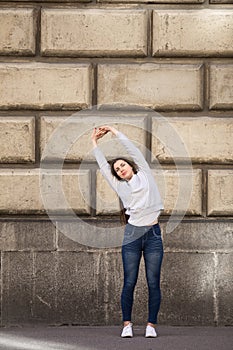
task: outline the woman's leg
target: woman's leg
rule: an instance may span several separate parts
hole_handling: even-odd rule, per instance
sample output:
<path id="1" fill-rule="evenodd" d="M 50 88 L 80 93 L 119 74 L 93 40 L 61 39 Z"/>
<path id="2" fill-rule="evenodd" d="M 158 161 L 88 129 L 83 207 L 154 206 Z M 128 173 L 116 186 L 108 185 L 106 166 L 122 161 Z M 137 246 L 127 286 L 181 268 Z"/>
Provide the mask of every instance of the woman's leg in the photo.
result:
<path id="1" fill-rule="evenodd" d="M 149 294 L 148 303 L 148 308 L 149 312 L 148 323 L 154 325 L 157 323 L 157 317 L 160 307 L 161 300 L 160 279 L 160 275 L 163 256 L 163 246 L 161 236 L 161 232 L 158 224 L 153 226 L 148 232 L 146 239 L 144 243 L 144 258 L 145 262 L 146 274 L 147 281 Z"/>
<path id="2" fill-rule="evenodd" d="M 141 240 L 140 238 L 122 246 L 122 255 L 124 274 L 124 283 L 121 298 L 121 303 L 123 318 L 124 326 L 131 320 L 132 309 L 133 303 L 133 297 L 135 286 L 137 281 L 140 262 L 142 252 L 141 245 Z"/>

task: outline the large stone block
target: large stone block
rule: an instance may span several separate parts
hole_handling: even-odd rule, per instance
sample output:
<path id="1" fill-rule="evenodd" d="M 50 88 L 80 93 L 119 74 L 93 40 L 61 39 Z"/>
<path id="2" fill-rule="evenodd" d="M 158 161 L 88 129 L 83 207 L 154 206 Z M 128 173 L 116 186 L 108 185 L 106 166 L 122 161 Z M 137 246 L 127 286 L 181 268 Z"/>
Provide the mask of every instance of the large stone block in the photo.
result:
<path id="1" fill-rule="evenodd" d="M 55 234 L 56 230 L 54 225 L 50 222 L 42 221 L 31 221 L 25 222 L 21 221 L 7 222 L 0 222 L 0 250 L 5 251 L 23 251 L 27 250 L 38 251 L 48 251 L 56 249 L 55 242 Z"/>
<path id="2" fill-rule="evenodd" d="M 208 173 L 208 215 L 233 215 L 233 171 L 228 169 L 224 170 L 209 170 Z"/>
<path id="3" fill-rule="evenodd" d="M 217 257 L 218 264 L 217 265 L 217 278 L 216 283 L 217 293 L 218 317 L 218 325 L 229 326 L 233 324 L 233 302 L 232 298 L 233 274 L 232 270 L 233 258 L 233 254 L 231 249 L 231 253 L 222 254 L 218 254 Z"/>
<path id="4" fill-rule="evenodd" d="M 203 0 L 155 0 L 137 0 L 137 3 L 146 3 L 144 4 L 151 3 L 159 3 L 166 4 L 168 3 L 173 4 L 178 4 L 195 3 L 202 3 L 205 1 Z M 119 3 L 119 0 L 97 0 L 98 3 Z M 135 3 L 135 0 L 121 0 L 121 3 Z M 223 0 L 223 2 L 229 2 L 233 0 L 231 0 Z M 212 0 L 214 1 L 216 0 Z M 222 0 L 218 0 L 220 1 Z"/>
<path id="5" fill-rule="evenodd" d="M 120 208 L 120 204 L 119 199 L 116 193 L 110 186 L 98 169 L 96 177 L 96 213 L 97 215 L 112 214 L 119 214 Z"/>
<path id="6" fill-rule="evenodd" d="M 187 253 L 174 252 L 165 254 L 162 268 L 161 279 L 162 301 L 159 317 L 159 323 L 184 326 L 185 325 L 214 325 L 214 268 L 214 254 L 200 254 L 187 252 Z"/>
<path id="7" fill-rule="evenodd" d="M 57 267 L 57 254 L 54 252 L 37 252 L 34 257 L 33 268 L 33 301 L 32 305 L 33 317 L 33 322 L 38 323 L 44 323 L 48 324 L 53 325 L 58 323 L 57 316 L 57 310 L 58 306 L 57 301 L 57 285 L 56 281 Z"/>
<path id="8" fill-rule="evenodd" d="M 36 18 L 35 14 L 35 10 L 31 8 L 2 8 L 0 11 L 0 54 L 5 55 L 35 55 L 35 37 L 36 33 L 35 22 Z"/>
<path id="9" fill-rule="evenodd" d="M 219 252 L 223 253 L 226 251 L 233 251 L 233 220 L 225 221 L 205 219 L 204 220 L 192 221 L 183 221 L 171 232 L 166 232 L 167 223 L 161 223 L 164 245 L 165 250 L 168 252 L 176 251 L 177 252 L 183 252 L 187 251 L 196 252 Z"/>
<path id="10" fill-rule="evenodd" d="M 218 4 L 232 4 L 233 2 L 233 0 L 210 0 L 210 3 L 215 4 L 215 3 Z"/>
<path id="11" fill-rule="evenodd" d="M 90 116 L 86 115 L 82 111 L 69 117 L 65 117 L 45 116 L 41 118 L 40 146 L 42 159 L 52 159 L 59 160 L 64 153 L 65 161 L 95 161 L 92 151 L 93 147 L 91 139 L 91 135 L 94 128 L 99 126 L 108 124 L 112 125 L 125 134 L 138 145 L 141 150 L 145 153 L 146 137 L 146 119 L 145 114 L 136 113 L 129 113 L 111 112 L 111 117 L 106 116 L 105 112 L 96 111 L 96 115 Z M 98 142 L 99 147 L 107 158 L 114 158 L 119 156 L 128 156 L 125 150 L 118 140 L 109 134 Z M 63 144 L 64 152 L 60 151 Z"/>
<path id="12" fill-rule="evenodd" d="M 209 109 L 233 109 L 233 98 L 232 100 L 233 92 L 233 64 L 211 64 L 209 71 Z"/>
<path id="13" fill-rule="evenodd" d="M 173 210 L 177 214 L 202 215 L 202 173 L 200 169 L 196 169 L 194 170 L 178 170 L 180 171 L 172 170 L 153 170 L 154 176 L 159 188 L 164 205 L 164 214 L 171 214 Z M 99 171 L 97 173 L 96 191 L 97 203 L 96 208 L 97 214 L 115 214 L 119 213 L 120 207 L 118 198 L 114 191 L 110 187 Z"/>
<path id="14" fill-rule="evenodd" d="M 202 213 L 202 171 L 199 169 L 180 169 L 174 170 L 168 169 L 170 170 L 154 170 L 154 175 L 164 203 L 164 213 L 167 214 L 176 213 L 174 214 L 201 215 Z"/>
<path id="15" fill-rule="evenodd" d="M 34 63 L 0 63 L 0 78 L 1 82 L 0 91 L 0 108 L 3 109 L 53 109 L 77 109 L 89 107 L 91 103 L 92 89 L 92 67 L 88 64 L 66 64 L 44 63 L 32 62 Z"/>
<path id="16" fill-rule="evenodd" d="M 152 161 L 158 160 L 161 162 L 167 162 L 188 161 L 204 163 L 233 163 L 233 137 L 233 123 L 232 118 L 225 118 L 203 117 L 194 118 L 190 117 L 159 118 L 152 118 Z M 222 141 L 224 138 L 224 144 Z"/>
<path id="17" fill-rule="evenodd" d="M 16 163 L 35 162 L 35 124 L 34 117 L 7 117 L 3 116 L 5 117 L 0 117 L 0 162 L 5 163 Z"/>
<path id="18" fill-rule="evenodd" d="M 190 10 L 191 11 L 183 10 L 176 11 L 172 10 L 155 10 L 153 13 L 153 55 L 160 56 L 188 56 L 188 55 L 201 57 L 206 56 L 228 56 L 233 54 L 233 48 L 232 50 L 233 40 L 232 32 L 233 30 L 233 12 L 228 10 L 214 10 L 212 9 Z"/>
<path id="19" fill-rule="evenodd" d="M 144 10 L 96 9 L 42 9 L 41 26 L 41 50 L 43 55 L 51 56 L 60 56 L 64 55 L 75 56 L 134 56 L 146 56 L 147 52 L 147 12 Z"/>
<path id="20" fill-rule="evenodd" d="M 63 170 L 60 174 L 57 170 L 40 173 L 40 169 L 22 170 L 24 169 L 2 169 L 0 173 L 0 192 L 5 195 L 0 196 L 0 212 L 3 213 L 16 214 L 14 213 L 26 214 L 33 213 L 38 214 L 45 213 L 46 209 L 50 213 L 60 212 L 64 213 L 69 211 L 71 208 L 76 212 L 82 214 L 89 213 L 90 209 L 90 175 L 89 170 Z"/>
<path id="21" fill-rule="evenodd" d="M 77 219 L 72 221 L 66 220 L 68 221 L 63 220 L 62 222 L 57 221 L 56 223 L 58 239 L 57 237 L 57 251 L 95 251 L 101 248 L 113 248 L 120 247 L 122 243 L 123 238 L 124 226 L 120 222 L 119 218 L 116 218 L 116 220 L 111 219 L 105 219 L 97 220 L 92 218 L 83 220 L 79 220 Z"/>
<path id="22" fill-rule="evenodd" d="M 68 0 L 42 0 L 43 3 L 59 3 L 63 2 L 66 3 L 70 1 Z M 87 3 L 92 1 L 90 0 L 77 0 L 74 2 L 79 3 Z M 23 2 L 28 3 L 26 2 L 31 2 L 31 0 L 26 0 Z M 36 0 L 33 2 L 38 3 L 36 2 L 41 2 L 41 0 Z M 21 2 L 21 0 L 16 0 L 13 2 Z M 5 2 L 5 0 L 0 0 L 0 4 L 2 2 Z"/>
<path id="23" fill-rule="evenodd" d="M 197 65 L 187 64 L 182 65 L 178 64 L 163 64 L 145 63 L 143 64 L 103 64 L 98 66 L 98 104 L 103 105 L 135 105 L 152 108 L 157 110 L 162 109 L 183 109 L 200 110 L 203 106 L 203 94 L 202 90 L 203 82 L 203 72 L 202 65 L 198 64 Z"/>
<path id="24" fill-rule="evenodd" d="M 81 325 L 101 325 L 105 324 L 105 277 L 103 257 L 101 253 L 83 252 L 59 252 L 58 256 L 57 273 L 57 302 L 58 308 L 57 315 L 57 322 Z"/>
<path id="25" fill-rule="evenodd" d="M 33 286 L 32 282 L 33 278 L 33 254 L 29 252 L 4 252 L 2 255 L 2 323 L 3 325 L 19 323 L 18 324 L 31 322 L 33 315 L 32 310 L 33 290 Z"/>

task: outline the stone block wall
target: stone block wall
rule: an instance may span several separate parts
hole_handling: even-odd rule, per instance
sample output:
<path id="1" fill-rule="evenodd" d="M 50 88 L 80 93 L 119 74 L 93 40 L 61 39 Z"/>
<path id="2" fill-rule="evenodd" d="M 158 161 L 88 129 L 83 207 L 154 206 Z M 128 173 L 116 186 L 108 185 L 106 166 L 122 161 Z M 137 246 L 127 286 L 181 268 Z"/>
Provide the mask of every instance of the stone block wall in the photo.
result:
<path id="1" fill-rule="evenodd" d="M 91 153 L 90 133 L 93 127 L 102 123 L 113 123 L 139 146 L 149 163 L 161 191 L 165 207 L 161 222 L 165 253 L 162 271 L 162 289 L 163 299 L 159 319 L 159 323 L 175 325 L 233 325 L 233 275 L 232 271 L 233 251 L 233 0 L 90 0 L 0 1 L 0 239 L 1 261 L 1 325 L 33 323 L 85 325 L 121 324 L 120 295 L 123 280 L 120 247 L 111 243 L 111 236 L 104 236 L 110 229 L 119 244 L 124 228 L 119 222 L 119 200 L 102 177 Z M 65 199 L 79 220 L 75 222 L 69 218 L 70 212 L 61 200 L 60 192 L 53 189 L 54 176 L 44 191 L 53 198 L 53 208 L 48 212 L 41 191 L 41 166 L 48 161 L 56 175 L 56 164 L 62 162 L 61 176 Z M 135 294 L 134 323 L 143 324 L 147 318 L 147 294 L 143 261 Z M 167 225 L 176 205 L 179 195 L 184 196 L 188 189 L 179 186 L 189 178 L 193 182 L 189 203 L 182 202 L 176 213 L 184 218 L 172 232 L 168 232 Z M 114 157 L 125 152 L 118 143 L 113 145 L 111 138 L 106 137 L 107 143 L 100 143 L 107 157 Z M 182 141 L 187 153 L 174 155 L 170 150 L 176 150 L 176 145 L 166 127 L 165 119 Z M 68 141 L 65 126 L 69 116 L 71 139 L 67 153 L 59 153 L 59 146 Z M 64 132 L 50 148 L 49 157 L 44 154 L 53 134 L 63 125 Z M 97 115 L 93 118 L 84 110 L 93 108 Z M 83 134 L 75 140 L 75 132 Z M 177 174 L 177 164 L 182 167 Z M 107 244 L 98 245 L 98 240 Z"/>

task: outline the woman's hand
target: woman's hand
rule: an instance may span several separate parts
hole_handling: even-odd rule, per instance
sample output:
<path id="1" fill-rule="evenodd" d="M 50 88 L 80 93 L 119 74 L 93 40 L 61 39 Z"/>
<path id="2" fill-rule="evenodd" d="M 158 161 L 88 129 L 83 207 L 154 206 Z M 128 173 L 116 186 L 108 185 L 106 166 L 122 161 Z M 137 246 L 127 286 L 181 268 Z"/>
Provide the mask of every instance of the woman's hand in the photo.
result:
<path id="1" fill-rule="evenodd" d="M 97 143 L 98 139 L 102 138 L 108 131 L 102 130 L 95 128 L 94 129 L 91 136 L 92 141 L 94 146 L 97 146 Z"/>
<path id="2" fill-rule="evenodd" d="M 118 130 L 113 127 L 107 125 L 99 127 L 100 132 L 101 131 L 105 131 L 105 133 L 111 132 L 112 134 L 116 136 L 118 132 Z"/>
<path id="3" fill-rule="evenodd" d="M 93 130 L 91 138 L 94 146 L 97 146 L 97 141 L 109 132 L 116 136 L 118 132 L 114 127 L 109 126 L 105 125 L 107 126 L 102 126 Z"/>

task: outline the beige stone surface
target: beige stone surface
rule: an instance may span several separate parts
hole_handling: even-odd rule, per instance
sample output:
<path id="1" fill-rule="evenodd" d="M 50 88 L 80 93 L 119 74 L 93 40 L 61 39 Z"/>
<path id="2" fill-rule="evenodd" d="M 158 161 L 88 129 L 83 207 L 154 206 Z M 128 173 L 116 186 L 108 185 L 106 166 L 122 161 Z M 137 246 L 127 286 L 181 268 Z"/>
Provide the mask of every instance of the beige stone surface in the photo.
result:
<path id="1" fill-rule="evenodd" d="M 35 122 L 34 117 L 20 117 L 16 116 L 12 117 L 5 116 L 0 118 L 0 162 L 5 163 L 14 163 L 35 162 Z"/>
<path id="2" fill-rule="evenodd" d="M 154 175 L 160 191 L 164 204 L 164 214 L 171 214 L 173 211 L 175 214 L 202 215 L 202 171 L 199 169 L 182 169 L 174 170 L 171 169 L 167 170 L 154 170 Z"/>
<path id="3" fill-rule="evenodd" d="M 224 169 L 218 170 L 212 169 L 208 171 L 208 215 L 224 216 L 225 215 L 233 215 L 233 170 L 229 169 Z"/>
<path id="4" fill-rule="evenodd" d="M 162 118 L 153 118 L 152 123 L 152 161 L 158 160 L 162 162 L 183 161 L 189 161 L 201 163 L 233 163 L 233 118 L 211 117 L 178 117 L 166 118 Z"/>
<path id="5" fill-rule="evenodd" d="M 0 8 L 0 54 L 9 55 L 35 55 L 35 39 L 36 32 L 35 25 L 35 11 L 31 8 Z"/>
<path id="6" fill-rule="evenodd" d="M 198 3 L 202 3 L 205 1 L 203 0 L 137 0 L 137 3 L 146 3 L 144 4 L 151 3 L 159 3 L 166 4 L 168 3 L 173 4 L 171 3 L 177 4 L 181 4 Z M 98 3 L 119 3 L 119 0 L 97 0 Z M 121 0 L 121 3 L 135 3 L 135 0 Z M 233 1 L 231 0 L 224 0 L 227 1 Z M 218 0 L 220 1 L 222 0 Z"/>
<path id="7" fill-rule="evenodd" d="M 75 212 L 83 214 L 89 213 L 90 195 L 90 177 L 89 170 L 63 170 L 61 175 L 56 171 L 58 170 L 40 173 L 40 169 L 15 169 L 1 169 L 0 174 L 0 213 L 15 214 L 44 214 L 48 208 L 51 212 L 61 212 L 66 213 L 71 207 Z M 64 191 L 64 201 L 61 195 L 62 191 Z"/>
<path id="8" fill-rule="evenodd" d="M 209 71 L 209 109 L 233 109 L 233 64 L 211 64 Z"/>
<path id="9" fill-rule="evenodd" d="M 70 64 L 43 63 L 34 62 L 30 63 L 0 63 L 0 108 L 7 109 L 13 108 L 54 109 L 84 108 L 89 106 L 91 102 L 92 86 L 92 69 L 90 64 Z"/>
<path id="10" fill-rule="evenodd" d="M 98 66 L 98 104 L 136 105 L 145 107 L 149 107 L 157 109 L 187 109 L 198 110 L 202 108 L 203 103 L 202 99 L 203 77 L 203 70 L 200 64 L 195 65 L 189 64 L 163 64 L 145 63 L 143 64 L 103 64 Z"/>
<path id="11" fill-rule="evenodd" d="M 91 135 L 94 128 L 106 124 L 112 125 L 132 139 L 145 155 L 146 133 L 146 118 L 144 113 L 123 113 L 115 111 L 112 111 L 111 116 L 107 113 L 99 111 L 93 112 L 93 116 L 86 115 L 86 111 L 81 111 L 68 117 L 45 116 L 41 117 L 40 146 L 42 160 L 49 159 L 62 159 L 62 155 L 66 161 L 96 161 L 92 153 L 93 145 L 92 147 Z M 126 151 L 117 139 L 109 134 L 104 136 L 98 143 L 105 156 L 108 158 L 114 158 L 120 156 L 127 156 Z"/>
<path id="12" fill-rule="evenodd" d="M 56 55 L 97 56 L 146 56 L 147 52 L 147 13 L 145 10 L 105 9 L 46 9 L 42 9 L 41 26 L 41 50 L 43 55 Z"/>
<path id="13" fill-rule="evenodd" d="M 233 54 L 233 12 L 229 10 L 212 9 L 208 9 L 192 10 L 154 10 L 153 15 L 153 55 L 160 56 L 185 56 L 189 55 L 196 56 L 224 56 Z"/>
<path id="14" fill-rule="evenodd" d="M 96 179 L 96 213 L 97 215 L 101 215 L 118 214 L 120 210 L 120 204 L 119 199 L 117 195 L 107 182 L 105 178 L 102 175 L 98 169 Z"/>
<path id="15" fill-rule="evenodd" d="M 174 211 L 176 214 L 201 215 L 202 213 L 202 173 L 200 169 L 188 170 L 163 170 L 153 170 L 154 177 L 158 185 L 165 209 L 163 214 L 170 214 Z M 115 193 L 110 187 L 107 182 L 103 177 L 99 171 L 97 174 L 97 214 L 113 214 L 119 212 L 119 201 L 117 196 Z"/>

